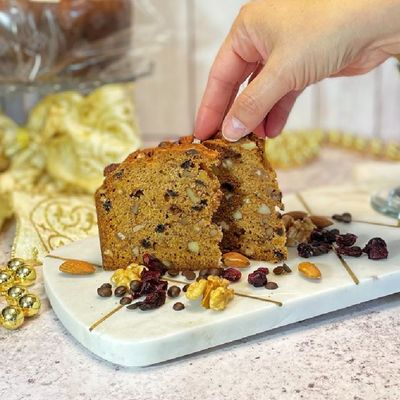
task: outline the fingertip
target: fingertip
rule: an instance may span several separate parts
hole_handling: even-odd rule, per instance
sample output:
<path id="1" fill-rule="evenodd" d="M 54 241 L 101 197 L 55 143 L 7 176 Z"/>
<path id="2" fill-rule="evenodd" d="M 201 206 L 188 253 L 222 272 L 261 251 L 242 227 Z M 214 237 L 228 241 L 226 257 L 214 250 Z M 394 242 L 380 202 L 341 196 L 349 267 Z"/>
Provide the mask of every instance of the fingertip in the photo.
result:
<path id="1" fill-rule="evenodd" d="M 242 138 L 250 133 L 250 131 L 240 120 L 235 117 L 228 115 L 224 120 L 222 127 L 222 135 L 226 140 L 231 142 L 235 142 Z"/>

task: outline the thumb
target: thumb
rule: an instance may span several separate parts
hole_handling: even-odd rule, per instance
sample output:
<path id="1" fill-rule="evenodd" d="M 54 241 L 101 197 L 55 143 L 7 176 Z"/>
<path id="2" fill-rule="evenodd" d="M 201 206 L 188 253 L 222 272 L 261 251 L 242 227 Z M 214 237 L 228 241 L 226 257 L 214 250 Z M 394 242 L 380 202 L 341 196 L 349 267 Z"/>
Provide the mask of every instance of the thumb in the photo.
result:
<path id="1" fill-rule="evenodd" d="M 291 91 L 291 88 L 289 76 L 285 69 L 275 61 L 271 57 L 255 79 L 251 81 L 241 94 L 236 99 L 224 120 L 222 127 L 223 136 L 230 141 L 236 141 L 252 132 L 263 120 L 277 102 L 288 93 Z"/>

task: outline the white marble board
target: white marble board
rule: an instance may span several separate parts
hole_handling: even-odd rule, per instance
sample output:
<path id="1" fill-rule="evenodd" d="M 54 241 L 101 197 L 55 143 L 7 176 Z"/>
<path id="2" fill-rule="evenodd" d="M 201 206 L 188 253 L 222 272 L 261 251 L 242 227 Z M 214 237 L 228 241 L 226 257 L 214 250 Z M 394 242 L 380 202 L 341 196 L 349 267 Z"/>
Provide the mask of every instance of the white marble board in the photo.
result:
<path id="1" fill-rule="evenodd" d="M 364 256 L 360 258 L 345 257 L 347 264 L 359 280 L 357 285 L 334 253 L 310 259 L 319 266 L 323 278 L 318 282 L 305 279 L 297 272 L 297 263 L 305 260 L 298 257 L 295 250 L 291 249 L 288 262 L 294 273 L 284 276 L 269 275 L 270 279 L 278 283 L 279 289 L 270 292 L 264 288 L 254 288 L 247 283 L 247 274 L 259 266 L 274 267 L 264 262 L 252 262 L 251 267 L 242 270 L 242 281 L 231 285 L 237 292 L 282 302 L 282 306 L 256 299 L 236 296 L 223 312 L 202 309 L 197 302 L 189 302 L 182 293 L 178 299 L 167 299 L 166 304 L 159 309 L 145 312 L 122 308 L 90 331 L 89 327 L 120 304 L 117 298 L 100 298 L 96 292 L 97 287 L 110 279 L 111 273 L 100 270 L 90 276 L 69 276 L 57 270 L 62 260 L 45 257 L 43 273 L 46 291 L 55 312 L 63 324 L 80 343 L 95 354 L 111 362 L 126 366 L 146 366 L 189 354 L 282 326 L 400 291 L 400 229 L 397 221 L 375 214 L 368 206 L 369 192 L 361 188 L 343 187 L 311 190 L 300 195 L 290 195 L 284 199 L 288 210 L 310 209 L 314 214 L 330 215 L 337 212 L 351 211 L 359 222 L 334 225 L 342 232 L 352 232 L 359 236 L 357 244 L 364 245 L 369 238 L 379 236 L 386 240 L 389 248 L 388 260 L 373 261 Z M 61 257 L 79 259 L 101 264 L 101 259 L 98 238 L 89 238 L 55 250 L 52 254 Z M 183 302 L 187 308 L 179 312 L 173 310 L 172 305 L 177 301 Z"/>

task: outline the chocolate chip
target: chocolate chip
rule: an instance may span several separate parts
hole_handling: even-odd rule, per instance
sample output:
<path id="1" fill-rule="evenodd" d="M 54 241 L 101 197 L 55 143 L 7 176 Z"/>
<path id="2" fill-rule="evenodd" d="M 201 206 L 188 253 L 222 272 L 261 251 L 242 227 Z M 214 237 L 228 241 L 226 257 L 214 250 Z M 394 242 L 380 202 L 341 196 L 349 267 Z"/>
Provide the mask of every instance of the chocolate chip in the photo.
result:
<path id="1" fill-rule="evenodd" d="M 208 200 L 206 199 L 202 199 L 199 204 L 196 205 L 191 208 L 194 210 L 199 211 L 203 210 L 208 203 Z"/>
<path id="2" fill-rule="evenodd" d="M 284 268 L 282 267 L 284 266 L 278 266 L 273 269 L 273 273 L 276 275 L 282 275 L 286 274 L 286 272 Z"/>
<path id="3" fill-rule="evenodd" d="M 127 309 L 132 310 L 136 309 L 140 306 L 141 302 L 138 302 L 134 303 L 126 307 Z"/>
<path id="4" fill-rule="evenodd" d="M 144 195 L 144 194 L 143 190 L 139 189 L 135 191 L 130 194 L 131 199 L 132 197 L 139 198 Z"/>
<path id="5" fill-rule="evenodd" d="M 115 289 L 114 294 L 117 297 L 121 297 L 125 295 L 127 291 L 127 288 L 124 286 L 119 286 Z"/>
<path id="6" fill-rule="evenodd" d="M 158 224 L 155 229 L 156 232 L 161 233 L 165 232 L 165 225 L 162 224 Z"/>
<path id="7" fill-rule="evenodd" d="M 184 169 L 188 169 L 194 167 L 194 163 L 190 160 L 186 160 L 179 166 Z"/>
<path id="8" fill-rule="evenodd" d="M 174 285 L 175 286 L 172 286 L 168 289 L 167 293 L 169 297 L 174 298 L 178 297 L 181 291 L 181 290 L 178 286 Z"/>
<path id="9" fill-rule="evenodd" d="M 132 301 L 132 297 L 130 296 L 125 296 L 120 299 L 120 304 L 123 305 L 127 305 L 131 303 Z"/>
<path id="10" fill-rule="evenodd" d="M 145 248 L 149 248 L 151 247 L 151 243 L 149 239 L 145 238 L 147 239 L 140 240 L 142 241 L 140 242 L 143 247 Z"/>
<path id="11" fill-rule="evenodd" d="M 285 263 L 284 262 L 282 266 L 285 271 L 285 272 L 290 273 L 292 272 L 291 268 Z"/>
<path id="12" fill-rule="evenodd" d="M 97 289 L 97 292 L 100 297 L 110 297 L 112 296 L 112 292 L 111 287 L 106 287 L 102 285 L 102 286 Z"/>
<path id="13" fill-rule="evenodd" d="M 179 271 L 177 270 L 168 270 L 167 272 L 169 276 L 174 277 L 178 276 L 179 275 Z"/>
<path id="14" fill-rule="evenodd" d="M 265 288 L 269 290 L 274 290 L 278 288 L 278 284 L 274 282 L 270 281 L 265 284 Z"/>
<path id="15" fill-rule="evenodd" d="M 170 212 L 174 214 L 177 214 L 182 212 L 182 209 L 176 205 L 174 204 L 172 204 L 169 208 Z"/>
<path id="16" fill-rule="evenodd" d="M 223 268 L 210 268 L 208 271 L 209 275 L 217 276 L 221 276 L 223 274 L 224 270 Z"/>
<path id="17" fill-rule="evenodd" d="M 180 194 L 179 193 L 173 190 L 169 189 L 167 189 L 165 195 L 166 196 L 172 197 L 176 197 Z"/>
<path id="18" fill-rule="evenodd" d="M 185 284 L 182 289 L 183 292 L 187 292 L 187 290 L 190 285 L 191 284 Z"/>
<path id="19" fill-rule="evenodd" d="M 130 283 L 130 290 L 134 293 L 138 292 L 140 291 L 142 286 L 142 282 L 139 280 L 132 280 Z"/>
<path id="20" fill-rule="evenodd" d="M 106 212 L 109 212 L 111 209 L 112 208 L 112 204 L 110 200 L 108 198 L 107 200 L 103 202 L 103 207 Z"/>
<path id="21" fill-rule="evenodd" d="M 196 179 L 195 182 L 197 185 L 202 186 L 206 186 L 206 185 L 202 180 Z"/>
<path id="22" fill-rule="evenodd" d="M 176 302 L 173 306 L 173 309 L 176 311 L 180 311 L 184 309 L 185 308 L 184 304 L 180 302 Z"/>
<path id="23" fill-rule="evenodd" d="M 199 277 L 197 278 L 203 279 L 207 279 L 207 278 L 210 274 L 210 269 L 204 269 L 199 271 Z"/>
<path id="24" fill-rule="evenodd" d="M 120 179 L 123 175 L 124 174 L 124 170 L 122 168 L 122 170 L 117 172 L 117 173 L 114 174 L 114 176 L 116 179 Z"/>
<path id="25" fill-rule="evenodd" d="M 107 288 L 111 289 L 112 287 L 113 286 L 109 283 L 104 283 L 99 287 L 103 288 Z"/>
<path id="26" fill-rule="evenodd" d="M 221 188 L 226 190 L 230 192 L 233 192 L 235 188 L 235 187 L 232 183 L 228 182 L 224 182 L 221 184 Z"/>
<path id="27" fill-rule="evenodd" d="M 285 256 L 282 252 L 275 250 L 274 253 L 277 259 L 279 260 L 283 260 L 285 257 Z"/>
<path id="28" fill-rule="evenodd" d="M 346 223 L 350 223 L 352 220 L 352 216 L 350 213 L 346 212 L 342 214 L 334 214 L 332 217 L 332 219 L 337 220 L 335 221 Z"/>
<path id="29" fill-rule="evenodd" d="M 187 280 L 194 280 L 196 279 L 196 275 L 195 272 L 188 270 L 187 271 L 183 271 L 182 274 Z"/>

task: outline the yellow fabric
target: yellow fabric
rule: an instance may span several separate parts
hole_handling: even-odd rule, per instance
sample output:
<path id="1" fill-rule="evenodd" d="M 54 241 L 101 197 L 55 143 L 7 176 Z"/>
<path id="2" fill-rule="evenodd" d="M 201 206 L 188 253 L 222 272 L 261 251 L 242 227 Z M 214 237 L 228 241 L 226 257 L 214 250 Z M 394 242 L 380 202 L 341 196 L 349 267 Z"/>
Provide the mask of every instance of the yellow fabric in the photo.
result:
<path id="1" fill-rule="evenodd" d="M 6 218 L 14 214 L 20 222 L 20 231 L 16 239 L 15 256 L 25 257 L 33 247 L 38 247 L 39 253 L 43 254 L 62 242 L 64 233 L 68 240 L 76 240 L 86 234 L 95 232 L 93 228 L 95 222 L 92 196 L 97 187 L 101 184 L 103 177 L 103 168 L 108 164 L 121 161 L 130 153 L 140 147 L 140 137 L 133 102 L 133 86 L 114 84 L 101 87 L 87 96 L 83 96 L 77 92 L 63 92 L 50 95 L 41 100 L 31 111 L 26 125 L 21 128 L 0 113 L 0 228 Z M 57 233 L 46 245 L 41 242 L 43 238 L 38 227 L 43 225 L 51 232 L 54 220 L 46 217 L 38 222 L 32 218 L 32 211 L 36 216 L 45 205 L 45 199 L 57 199 L 57 215 L 61 216 L 71 212 L 78 220 L 76 228 L 71 234 L 71 225 L 59 223 Z M 91 227 L 87 228 L 84 221 L 70 208 L 69 198 L 79 211 L 90 206 Z M 47 205 L 52 216 L 55 205 Z"/>

